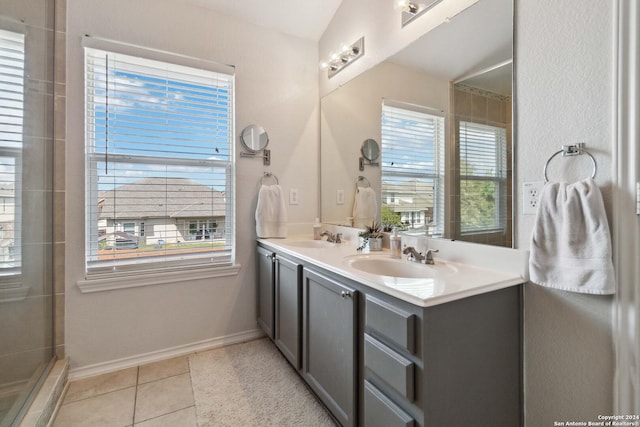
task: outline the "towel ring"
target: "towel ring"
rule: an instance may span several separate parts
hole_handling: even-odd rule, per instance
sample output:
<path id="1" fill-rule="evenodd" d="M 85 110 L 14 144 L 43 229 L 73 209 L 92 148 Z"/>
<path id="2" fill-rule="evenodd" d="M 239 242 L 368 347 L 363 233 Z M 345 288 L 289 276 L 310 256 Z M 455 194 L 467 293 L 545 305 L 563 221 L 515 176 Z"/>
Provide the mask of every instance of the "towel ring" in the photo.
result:
<path id="1" fill-rule="evenodd" d="M 358 179 L 356 183 L 356 188 L 360 188 L 359 183 L 362 182 L 366 182 L 367 186 L 367 187 L 371 187 L 370 181 L 365 177 L 363 176 L 358 176 Z"/>
<path id="2" fill-rule="evenodd" d="M 584 143 L 580 143 L 573 145 L 563 145 L 561 150 L 558 151 L 551 155 L 544 165 L 543 174 L 544 174 L 545 182 L 549 182 L 547 171 L 549 164 L 554 157 L 561 153 L 565 156 L 570 156 L 584 154 L 588 155 L 592 161 L 593 165 L 593 169 L 591 177 L 592 179 L 595 178 L 597 171 L 597 166 L 595 158 L 589 152 L 584 149 Z"/>
<path id="3" fill-rule="evenodd" d="M 264 172 L 263 176 L 261 179 L 261 184 L 264 185 L 265 181 L 265 179 L 272 178 L 275 182 L 277 186 L 279 183 L 278 178 L 273 173 L 269 172 Z"/>

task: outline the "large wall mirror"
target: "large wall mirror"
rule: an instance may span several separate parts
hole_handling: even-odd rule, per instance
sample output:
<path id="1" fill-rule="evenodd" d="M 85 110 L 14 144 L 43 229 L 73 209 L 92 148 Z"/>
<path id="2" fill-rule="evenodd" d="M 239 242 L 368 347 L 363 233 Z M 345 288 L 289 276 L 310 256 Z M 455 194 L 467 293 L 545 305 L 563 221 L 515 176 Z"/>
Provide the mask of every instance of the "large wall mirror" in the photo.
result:
<path id="1" fill-rule="evenodd" d="M 513 0 L 481 0 L 429 32 L 397 54 L 363 73 L 321 99 L 321 216 L 324 223 L 362 227 L 363 218 L 391 227 L 395 226 L 404 232 L 504 246 L 512 246 L 512 110 Z M 362 170 L 362 144 L 368 140 L 375 140 L 380 146 L 380 156 L 375 163 L 365 162 Z M 375 200 L 371 203 L 371 190 L 363 190 L 363 186 L 373 189 Z M 364 196 L 367 203 L 354 203 Z"/>

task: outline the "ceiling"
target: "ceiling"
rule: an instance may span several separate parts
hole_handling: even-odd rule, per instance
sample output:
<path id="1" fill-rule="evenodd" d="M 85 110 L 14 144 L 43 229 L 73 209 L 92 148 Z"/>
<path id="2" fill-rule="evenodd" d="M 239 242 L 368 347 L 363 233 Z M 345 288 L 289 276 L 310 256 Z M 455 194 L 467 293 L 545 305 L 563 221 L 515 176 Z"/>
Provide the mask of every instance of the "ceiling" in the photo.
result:
<path id="1" fill-rule="evenodd" d="M 226 15 L 232 16 L 259 26 L 271 29 L 302 38 L 318 41 L 324 32 L 334 15 L 342 0 L 244 0 L 240 1 L 226 0 L 183 0 L 189 3 L 210 9 Z"/>

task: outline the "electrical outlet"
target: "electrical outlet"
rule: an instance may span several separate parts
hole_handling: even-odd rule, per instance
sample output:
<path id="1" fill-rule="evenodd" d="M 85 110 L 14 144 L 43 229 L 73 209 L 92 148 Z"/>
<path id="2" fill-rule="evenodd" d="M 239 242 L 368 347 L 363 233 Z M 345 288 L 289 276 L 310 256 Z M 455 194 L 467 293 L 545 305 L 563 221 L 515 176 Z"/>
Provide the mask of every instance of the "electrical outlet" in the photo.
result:
<path id="1" fill-rule="evenodd" d="M 336 193 L 336 204 L 339 205 L 343 205 L 344 203 L 344 198 L 345 194 L 343 189 L 339 189 Z"/>
<path id="2" fill-rule="evenodd" d="M 526 183 L 523 183 L 523 214 L 528 215 L 535 215 L 537 211 L 540 197 L 545 182 L 530 182 Z"/>
<path id="3" fill-rule="evenodd" d="M 298 194 L 298 189 L 294 188 L 291 188 L 289 191 L 289 204 L 292 205 L 298 205 L 299 201 Z"/>

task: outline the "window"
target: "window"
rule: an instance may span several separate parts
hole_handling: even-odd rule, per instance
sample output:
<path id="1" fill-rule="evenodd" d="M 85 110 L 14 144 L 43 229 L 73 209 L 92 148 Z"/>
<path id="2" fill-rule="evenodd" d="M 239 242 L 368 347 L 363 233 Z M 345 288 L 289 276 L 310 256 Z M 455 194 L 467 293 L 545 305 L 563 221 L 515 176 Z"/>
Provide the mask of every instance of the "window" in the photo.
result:
<path id="1" fill-rule="evenodd" d="M 385 225 L 399 226 L 405 229 L 427 229 L 430 233 L 441 234 L 443 230 L 444 206 L 443 182 L 444 178 L 444 117 L 433 110 L 417 106 L 385 100 L 382 107 L 382 189 L 381 193 L 382 221 Z"/>
<path id="2" fill-rule="evenodd" d="M 0 30 L 0 96 L 0 198 L 2 202 L 2 207 L 0 215 L 0 228 L 2 232 L 0 239 L 0 277 L 8 277 L 20 274 L 22 253 L 21 246 L 21 180 L 24 121 L 25 40 L 24 34 Z"/>
<path id="3" fill-rule="evenodd" d="M 233 68 L 164 53 L 90 39 L 85 39 L 86 130 L 86 260 L 89 273 L 154 269 L 179 265 L 230 265 L 233 260 L 234 216 L 233 119 L 234 115 L 233 98 L 234 81 Z M 203 238 L 197 239 L 191 234 L 190 221 L 205 225 L 196 229 Z M 225 232 L 216 234 L 211 231 L 210 224 L 218 224 Z"/>
<path id="4" fill-rule="evenodd" d="M 502 231 L 506 230 L 507 214 L 507 137 L 505 128 L 463 121 L 459 122 L 460 201 L 460 232 L 464 234 Z"/>

